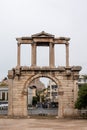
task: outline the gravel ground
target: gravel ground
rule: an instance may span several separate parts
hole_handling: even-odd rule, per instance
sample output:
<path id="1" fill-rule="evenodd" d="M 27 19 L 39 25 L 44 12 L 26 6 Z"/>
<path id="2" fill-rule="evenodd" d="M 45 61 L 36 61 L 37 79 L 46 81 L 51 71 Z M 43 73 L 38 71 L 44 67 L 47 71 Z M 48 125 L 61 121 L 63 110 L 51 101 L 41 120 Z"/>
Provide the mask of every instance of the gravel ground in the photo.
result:
<path id="1" fill-rule="evenodd" d="M 68 119 L 33 119 L 29 118 L 31 119 L 0 119 L 0 130 L 87 130 L 87 120 L 80 120 L 74 119 L 76 120 Z"/>

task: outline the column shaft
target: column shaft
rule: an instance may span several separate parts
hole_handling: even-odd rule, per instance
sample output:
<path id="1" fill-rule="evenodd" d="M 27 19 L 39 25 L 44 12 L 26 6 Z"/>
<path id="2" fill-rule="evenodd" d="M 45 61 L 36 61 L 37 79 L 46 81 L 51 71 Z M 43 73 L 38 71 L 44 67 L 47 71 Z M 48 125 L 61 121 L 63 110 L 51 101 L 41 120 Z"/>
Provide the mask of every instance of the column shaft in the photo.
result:
<path id="1" fill-rule="evenodd" d="M 20 45 L 22 44 L 18 43 L 17 46 L 18 44 L 17 49 L 17 66 L 20 66 Z"/>
<path id="2" fill-rule="evenodd" d="M 67 43 L 66 46 L 66 67 L 69 67 L 69 43 Z"/>
<path id="3" fill-rule="evenodd" d="M 32 66 L 36 66 L 36 44 L 34 43 L 31 45 L 32 49 L 31 60 L 31 64 Z"/>
<path id="4" fill-rule="evenodd" d="M 55 65 L 55 63 L 53 62 L 55 61 L 54 57 L 55 59 L 54 54 L 54 44 L 52 43 L 50 43 L 49 52 L 49 65 L 50 67 L 54 67 Z"/>

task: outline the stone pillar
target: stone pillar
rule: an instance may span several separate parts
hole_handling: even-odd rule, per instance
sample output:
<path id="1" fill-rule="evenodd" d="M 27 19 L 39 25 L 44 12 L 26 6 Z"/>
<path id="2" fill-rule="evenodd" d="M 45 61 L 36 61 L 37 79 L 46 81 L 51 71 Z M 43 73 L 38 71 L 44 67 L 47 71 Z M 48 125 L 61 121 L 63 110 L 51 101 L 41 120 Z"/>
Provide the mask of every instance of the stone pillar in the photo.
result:
<path id="1" fill-rule="evenodd" d="M 24 94 L 23 92 L 23 87 L 24 87 L 23 83 L 24 85 L 23 78 L 22 76 L 22 80 L 19 80 L 15 78 L 16 79 L 9 79 L 8 83 L 9 81 L 9 85 L 8 94 L 9 94 L 8 97 L 8 116 L 13 117 L 27 117 L 28 113 L 27 112 L 27 94 L 26 89 Z"/>
<path id="2" fill-rule="evenodd" d="M 69 67 L 69 43 L 67 41 L 66 48 L 66 67 Z"/>
<path id="3" fill-rule="evenodd" d="M 74 86 L 73 84 L 74 88 L 74 103 L 75 103 L 78 97 L 78 90 L 79 92 L 78 87 L 78 80 L 74 80 Z"/>
<path id="4" fill-rule="evenodd" d="M 8 88 L 9 86 L 8 93 L 8 116 L 13 116 L 13 79 L 8 79 L 8 83 L 9 85 Z"/>
<path id="5" fill-rule="evenodd" d="M 50 43 L 49 50 L 49 65 L 50 67 L 54 67 L 55 65 L 54 60 L 55 62 L 54 55 L 54 44 L 52 43 Z"/>
<path id="6" fill-rule="evenodd" d="M 17 66 L 20 66 L 20 45 L 22 44 L 18 43 L 17 46 Z"/>
<path id="7" fill-rule="evenodd" d="M 32 43 L 34 44 L 31 44 L 32 49 L 30 50 L 32 50 L 31 59 L 31 66 L 36 66 L 36 43 Z"/>

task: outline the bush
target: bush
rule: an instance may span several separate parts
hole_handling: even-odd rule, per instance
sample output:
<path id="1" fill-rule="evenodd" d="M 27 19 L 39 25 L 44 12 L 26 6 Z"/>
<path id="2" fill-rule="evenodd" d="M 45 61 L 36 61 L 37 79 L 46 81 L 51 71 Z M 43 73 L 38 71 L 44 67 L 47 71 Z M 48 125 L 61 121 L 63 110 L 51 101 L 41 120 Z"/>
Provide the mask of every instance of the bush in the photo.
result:
<path id="1" fill-rule="evenodd" d="M 32 103 L 35 107 L 36 105 L 38 100 L 36 96 L 34 96 L 33 99 Z"/>
<path id="2" fill-rule="evenodd" d="M 85 84 L 81 86 L 79 91 L 78 94 L 78 98 L 75 104 L 75 108 L 82 109 L 83 108 L 87 108 L 87 84 Z"/>

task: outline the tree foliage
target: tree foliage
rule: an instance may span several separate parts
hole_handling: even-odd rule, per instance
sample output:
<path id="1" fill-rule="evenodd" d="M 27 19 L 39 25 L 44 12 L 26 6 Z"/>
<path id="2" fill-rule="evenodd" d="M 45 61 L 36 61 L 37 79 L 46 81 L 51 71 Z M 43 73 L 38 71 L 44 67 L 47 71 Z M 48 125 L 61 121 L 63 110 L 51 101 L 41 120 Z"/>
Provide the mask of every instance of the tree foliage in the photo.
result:
<path id="1" fill-rule="evenodd" d="M 38 98 L 35 96 L 33 96 L 32 105 L 36 106 L 35 105 L 37 104 Z"/>
<path id="2" fill-rule="evenodd" d="M 78 98 L 75 104 L 75 107 L 79 109 L 86 108 L 87 108 L 87 84 L 85 84 L 81 86 L 79 91 L 78 94 Z"/>

